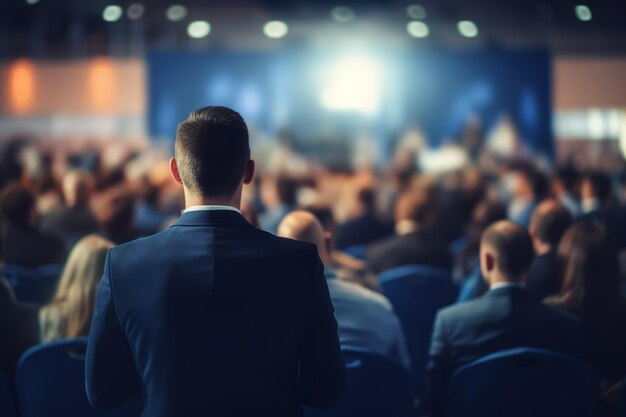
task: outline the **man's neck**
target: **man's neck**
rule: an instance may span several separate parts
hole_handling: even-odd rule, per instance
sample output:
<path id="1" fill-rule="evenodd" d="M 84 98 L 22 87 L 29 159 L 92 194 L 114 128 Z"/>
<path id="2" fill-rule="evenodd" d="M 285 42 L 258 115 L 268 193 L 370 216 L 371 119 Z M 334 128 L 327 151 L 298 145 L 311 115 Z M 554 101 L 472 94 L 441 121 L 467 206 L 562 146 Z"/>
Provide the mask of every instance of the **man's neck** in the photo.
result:
<path id="1" fill-rule="evenodd" d="M 225 197 L 206 197 L 194 195 L 189 195 L 185 194 L 185 209 L 195 206 L 228 206 L 240 209 L 241 196 Z"/>

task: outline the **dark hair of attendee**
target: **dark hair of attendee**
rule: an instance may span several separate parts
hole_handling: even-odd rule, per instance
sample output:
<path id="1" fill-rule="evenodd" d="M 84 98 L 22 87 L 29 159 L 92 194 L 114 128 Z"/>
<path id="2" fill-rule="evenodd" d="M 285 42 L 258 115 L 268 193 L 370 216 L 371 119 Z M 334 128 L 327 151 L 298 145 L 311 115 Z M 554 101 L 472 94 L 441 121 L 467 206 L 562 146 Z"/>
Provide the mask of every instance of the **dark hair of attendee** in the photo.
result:
<path id="1" fill-rule="evenodd" d="M 620 302 L 619 262 L 617 252 L 603 228 L 595 223 L 582 222 L 573 225 L 565 233 L 558 248 L 558 253 L 563 279 L 563 285 L 562 290 L 555 301 L 583 314 L 594 314 Z"/>
<path id="2" fill-rule="evenodd" d="M 421 224 L 427 224 L 432 222 L 434 217 L 434 204 L 426 192 L 416 191 L 405 191 L 397 200 L 395 210 L 395 218 L 396 222 L 404 220 L 414 221 Z"/>
<path id="3" fill-rule="evenodd" d="M 470 258 L 478 253 L 482 234 L 487 227 L 496 222 L 507 218 L 507 209 L 505 205 L 497 201 L 489 199 L 485 199 L 476 204 L 472 213 L 472 218 L 467 230 L 467 235 L 468 243 L 467 247 L 461 255 L 464 258 Z"/>
<path id="4" fill-rule="evenodd" d="M 276 179 L 276 183 L 278 199 L 284 204 L 290 206 L 296 206 L 297 194 L 299 184 L 293 179 L 283 175 L 281 175 Z"/>
<path id="5" fill-rule="evenodd" d="M 611 193 L 611 180 L 609 176 L 602 172 L 598 171 L 591 171 L 584 174 L 583 178 L 589 181 L 592 191 L 594 195 L 600 202 L 604 202 L 610 197 Z"/>
<path id="6" fill-rule="evenodd" d="M 580 180 L 580 173 L 576 169 L 576 168 L 570 165 L 565 165 L 567 166 L 558 167 L 555 171 L 554 177 L 559 181 L 568 192 L 574 193 L 577 185 Z"/>
<path id="7" fill-rule="evenodd" d="M 215 197 L 229 196 L 233 194 L 242 180 L 246 166 L 250 158 L 249 138 L 247 126 L 240 114 L 226 107 L 216 106 L 208 106 L 192 112 L 187 119 L 179 124 L 176 132 L 175 155 L 180 175 L 183 183 L 189 190 L 202 196 Z"/>
<path id="8" fill-rule="evenodd" d="M 573 220 L 571 214 L 563 207 L 559 204 L 555 203 L 554 207 L 550 207 L 550 209 L 542 212 L 535 211 L 531 224 L 534 224 L 534 232 L 539 240 L 554 247 L 558 245 L 564 233 L 571 225 Z"/>
<path id="9" fill-rule="evenodd" d="M 499 268 L 505 275 L 511 279 L 516 279 L 524 275 L 529 269 L 534 257 L 534 251 L 529 233 L 522 227 L 507 220 L 497 222 L 487 228 L 483 234 L 481 241 L 481 245 L 486 245 L 492 248 L 496 253 L 496 262 Z"/>
<path id="10" fill-rule="evenodd" d="M 374 212 L 376 207 L 376 194 L 375 190 L 369 187 L 363 187 L 358 190 L 357 199 L 363 206 L 367 212 Z"/>
<path id="11" fill-rule="evenodd" d="M 8 222 L 16 226 L 23 227 L 29 226 L 31 213 L 34 209 L 35 201 L 33 194 L 27 189 L 18 183 L 12 183 L 4 188 L 0 196 L 0 218 L 4 221 Z"/>
<path id="12" fill-rule="evenodd" d="M 547 177 L 535 167 L 528 163 L 524 162 L 519 162 L 511 164 L 511 170 L 520 174 L 527 178 L 529 182 L 535 199 L 540 200 L 546 197 L 549 187 L 549 183 Z"/>

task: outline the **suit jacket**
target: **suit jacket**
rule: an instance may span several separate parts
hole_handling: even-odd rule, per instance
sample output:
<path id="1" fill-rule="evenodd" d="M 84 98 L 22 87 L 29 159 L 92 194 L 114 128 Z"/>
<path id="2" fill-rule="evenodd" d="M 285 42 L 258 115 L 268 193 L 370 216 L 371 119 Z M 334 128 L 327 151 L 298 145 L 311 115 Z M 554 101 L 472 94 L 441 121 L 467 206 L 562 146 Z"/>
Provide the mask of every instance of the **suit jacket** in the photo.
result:
<path id="1" fill-rule="evenodd" d="M 393 223 L 385 223 L 378 219 L 374 214 L 367 213 L 362 216 L 350 220 L 338 226 L 335 233 L 335 242 L 338 249 L 344 249 L 351 246 L 355 246 L 366 245 L 375 241 L 386 237 L 392 235 L 394 230 Z"/>
<path id="2" fill-rule="evenodd" d="M 96 306 L 86 354 L 86 377 L 87 395 L 93 406 L 110 409 L 141 393 L 145 404 L 142 416 L 241 416 L 248 415 L 300 416 L 301 404 L 322 408 L 334 405 L 344 391 L 345 369 L 340 355 L 337 327 L 322 265 L 314 245 L 278 237 L 254 228 L 237 211 L 187 211 L 169 230 L 110 249 L 107 257 L 103 277 L 96 296 Z"/>
<path id="3" fill-rule="evenodd" d="M 532 298 L 525 289 L 517 287 L 504 287 L 489 291 L 479 299 L 442 309 L 437 316 L 431 341 L 429 370 L 430 376 L 430 398 L 434 415 L 442 415 L 448 381 L 454 370 L 460 366 L 497 351 L 515 347 L 532 347 L 548 349 L 580 357 L 582 353 L 583 334 L 581 324 L 574 316 L 543 305 Z"/>
<path id="4" fill-rule="evenodd" d="M 374 244 L 368 248 L 365 259 L 368 268 L 373 272 L 377 274 L 390 269 L 409 264 L 423 264 L 435 266 L 447 269 L 451 269 L 452 260 L 450 254 L 446 251 L 444 246 L 427 231 L 417 231 L 406 234 L 400 235 L 395 235 Z"/>
<path id="5" fill-rule="evenodd" d="M 536 256 L 533 261 L 529 270 L 528 274 L 526 287 L 529 292 L 538 302 L 548 297 L 559 293 L 561 289 L 561 279 L 558 265 L 557 254 L 554 249 L 544 254 Z"/>
<path id="6" fill-rule="evenodd" d="M 2 339 L 0 343 L 0 369 L 10 382 L 14 379 L 16 363 L 23 352 L 30 347 L 38 343 L 38 312 L 36 307 L 30 305 L 19 303 L 15 299 L 8 283 L 4 278 L 0 277 L 0 335 Z"/>

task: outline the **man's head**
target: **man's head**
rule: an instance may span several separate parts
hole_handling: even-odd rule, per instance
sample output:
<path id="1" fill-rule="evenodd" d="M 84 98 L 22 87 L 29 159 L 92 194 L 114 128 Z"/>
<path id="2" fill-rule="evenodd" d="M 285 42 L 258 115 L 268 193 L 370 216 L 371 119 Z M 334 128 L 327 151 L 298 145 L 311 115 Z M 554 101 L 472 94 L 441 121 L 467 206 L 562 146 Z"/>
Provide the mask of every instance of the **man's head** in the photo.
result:
<path id="1" fill-rule="evenodd" d="M 66 173 L 63 178 L 62 185 L 63 196 L 68 207 L 79 205 L 87 205 L 90 197 L 93 192 L 95 185 L 94 177 L 88 172 L 80 170 L 73 170 Z"/>
<path id="2" fill-rule="evenodd" d="M 171 159 L 170 166 L 174 179 L 185 187 L 185 193 L 207 199 L 231 199 L 241 192 L 242 183 L 247 185 L 252 179 L 254 171 L 254 164 L 250 157 L 248 130 L 245 122 L 240 114 L 226 107 L 208 106 L 192 112 L 187 119 L 179 124 L 176 134 L 175 157 Z"/>
<path id="3" fill-rule="evenodd" d="M 428 193 L 420 191 L 407 191 L 398 198 L 395 209 L 395 219 L 396 223 L 403 221 L 411 221 L 423 225 L 427 225 L 432 222 L 434 215 L 434 211 L 433 202 Z"/>
<path id="4" fill-rule="evenodd" d="M 569 212 L 555 200 L 546 200 L 538 205 L 533 214 L 529 229 L 530 234 L 533 241 L 533 245 L 537 254 L 542 254 L 557 247 L 561 238 L 567 229 L 572 223 L 572 218 Z"/>
<path id="5" fill-rule="evenodd" d="M 319 220 L 311 213 L 307 211 L 299 210 L 290 213 L 283 218 L 278 228 L 278 235 L 284 237 L 312 243 L 317 246 L 319 255 L 324 265 L 330 265 L 330 260 L 331 242 L 330 235 L 325 232 Z"/>
<path id="6" fill-rule="evenodd" d="M 17 226 L 22 227 L 27 227 L 32 225 L 36 222 L 35 199 L 32 193 L 26 188 L 18 183 L 14 183 L 5 187 L 0 195 L 0 219 Z"/>
<path id="7" fill-rule="evenodd" d="M 504 220 L 495 223 L 486 229 L 481 239 L 480 250 L 480 263 L 483 276 L 489 285 L 501 282 L 508 282 L 523 283 L 534 256 L 533 248 L 529 234 L 525 229 L 509 221 Z"/>

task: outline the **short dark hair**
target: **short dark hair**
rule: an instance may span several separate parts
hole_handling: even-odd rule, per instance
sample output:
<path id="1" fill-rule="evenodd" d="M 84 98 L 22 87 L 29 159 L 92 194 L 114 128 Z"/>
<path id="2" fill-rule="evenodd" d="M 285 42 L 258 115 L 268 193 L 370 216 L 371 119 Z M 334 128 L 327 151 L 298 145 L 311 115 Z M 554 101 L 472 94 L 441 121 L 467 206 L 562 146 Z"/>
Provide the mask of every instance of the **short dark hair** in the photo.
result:
<path id="1" fill-rule="evenodd" d="M 176 133 L 175 154 L 180 176 L 184 185 L 194 192 L 206 196 L 229 196 L 233 194 L 241 181 L 250 158 L 249 138 L 247 126 L 240 114 L 229 108 L 220 106 L 207 106 L 192 112 L 187 119 L 179 124 Z"/>
<path id="2" fill-rule="evenodd" d="M 573 220 L 571 215 L 564 207 L 554 200 L 547 200 L 540 205 L 536 209 L 531 220 L 531 225 L 537 238 L 541 241 L 555 247 L 558 245 L 564 233 L 571 225 Z"/>
<path id="3" fill-rule="evenodd" d="M 23 186 L 16 182 L 5 187 L 0 196 L 0 217 L 6 221 L 15 225 L 23 227 L 28 225 L 31 213 L 35 206 L 35 199 L 33 193 Z"/>
<path id="4" fill-rule="evenodd" d="M 495 223 L 486 229 L 481 240 L 481 245 L 487 245 L 493 248 L 496 253 L 495 260 L 500 270 L 510 279 L 515 279 L 527 272 L 534 258 L 534 251 L 529 233 L 523 228 L 510 221 L 504 220 Z"/>
<path id="5" fill-rule="evenodd" d="M 588 181 L 591 187 L 592 191 L 594 195 L 600 202 L 604 202 L 610 197 L 612 188 L 611 179 L 608 175 L 603 172 L 599 171 L 590 171 L 585 174 L 583 178 Z"/>

